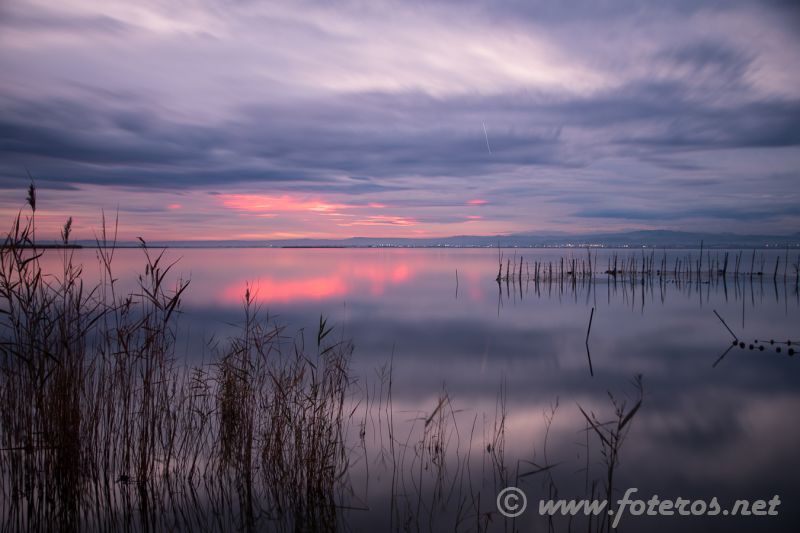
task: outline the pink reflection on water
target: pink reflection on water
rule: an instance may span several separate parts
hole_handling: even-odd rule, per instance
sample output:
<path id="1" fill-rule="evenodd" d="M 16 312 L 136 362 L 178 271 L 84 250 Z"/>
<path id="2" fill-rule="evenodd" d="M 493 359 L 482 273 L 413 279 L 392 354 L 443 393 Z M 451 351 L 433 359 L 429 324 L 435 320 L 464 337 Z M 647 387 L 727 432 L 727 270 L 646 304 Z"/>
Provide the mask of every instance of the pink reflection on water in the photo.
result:
<path id="1" fill-rule="evenodd" d="M 357 264 L 352 268 L 353 280 L 356 283 L 363 281 L 369 282 L 369 293 L 372 295 L 379 295 L 384 294 L 385 290 L 388 285 L 397 285 L 408 281 L 412 278 L 411 271 L 411 267 L 406 263 L 393 266 L 382 264 L 366 263 L 368 264 Z"/>
<path id="2" fill-rule="evenodd" d="M 406 305 L 416 313 L 420 305 L 455 296 L 456 274 L 458 270 L 458 300 L 478 302 L 496 298 L 495 286 L 486 283 L 495 273 L 497 259 L 495 252 L 483 250 L 376 249 L 293 249 L 255 248 L 179 249 L 166 249 L 164 263 L 177 261 L 168 277 L 170 284 L 179 277 L 191 280 L 190 289 L 184 294 L 184 302 L 188 305 L 239 307 L 249 284 L 258 302 L 284 304 L 338 300 L 369 300 L 389 298 L 397 305 Z M 144 270 L 145 258 L 141 249 L 118 249 L 115 253 L 113 265 L 119 292 L 136 290 L 136 276 Z M 100 271 L 95 250 L 83 249 L 74 251 L 75 263 L 84 265 L 84 281 L 90 285 L 99 281 Z M 59 250 L 46 251 L 42 259 L 45 271 L 57 275 L 62 270 L 63 253 Z"/>
<path id="3" fill-rule="evenodd" d="M 331 276 L 329 277 L 315 277 L 303 279 L 288 279 L 278 280 L 270 278 L 262 278 L 250 284 L 251 292 L 256 300 L 274 302 L 290 302 L 300 300 L 319 300 L 347 294 L 347 285 L 341 277 Z M 227 303 L 242 302 L 248 282 L 243 281 L 231 284 L 225 287 L 220 295 L 220 300 Z"/>
<path id="4" fill-rule="evenodd" d="M 336 298 L 359 295 L 381 296 L 390 287 L 404 284 L 410 281 L 425 267 L 416 257 L 387 259 L 384 253 L 348 253 L 336 250 L 271 250 L 259 260 L 254 257 L 256 252 L 247 250 L 236 251 L 237 259 L 226 266 L 219 265 L 226 272 L 225 281 L 217 295 L 217 301 L 229 304 L 241 303 L 248 284 L 258 301 L 286 303 Z"/>
<path id="5" fill-rule="evenodd" d="M 469 270 L 462 274 L 466 279 L 467 296 L 470 301 L 477 302 L 483 302 L 486 298 L 485 290 L 485 285 L 482 283 L 484 279 L 484 272 L 480 270 Z"/>

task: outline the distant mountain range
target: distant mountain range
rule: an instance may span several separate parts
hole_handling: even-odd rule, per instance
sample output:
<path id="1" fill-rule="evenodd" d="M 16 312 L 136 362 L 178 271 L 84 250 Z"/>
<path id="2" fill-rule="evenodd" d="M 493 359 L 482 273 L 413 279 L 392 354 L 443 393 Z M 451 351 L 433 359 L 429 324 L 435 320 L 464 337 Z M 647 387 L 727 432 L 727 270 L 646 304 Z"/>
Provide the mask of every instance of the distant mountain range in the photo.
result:
<path id="1" fill-rule="evenodd" d="M 800 231 L 790 235 L 743 235 L 728 233 L 702 233 L 661 230 L 642 230 L 626 232 L 575 235 L 561 234 L 540 235 L 526 234 L 516 234 L 493 236 L 457 236 L 438 238 L 371 238 L 359 237 L 343 239 L 236 240 L 170 241 L 148 241 L 149 246 L 159 246 L 194 248 L 205 247 L 354 247 L 360 248 L 375 247 L 461 247 L 466 248 L 489 247 L 588 247 L 613 247 L 697 248 L 702 243 L 709 248 L 800 248 Z M 91 248 L 97 244 L 93 241 L 84 240 L 76 243 Z M 118 246 L 139 246 L 137 242 L 119 242 Z"/>

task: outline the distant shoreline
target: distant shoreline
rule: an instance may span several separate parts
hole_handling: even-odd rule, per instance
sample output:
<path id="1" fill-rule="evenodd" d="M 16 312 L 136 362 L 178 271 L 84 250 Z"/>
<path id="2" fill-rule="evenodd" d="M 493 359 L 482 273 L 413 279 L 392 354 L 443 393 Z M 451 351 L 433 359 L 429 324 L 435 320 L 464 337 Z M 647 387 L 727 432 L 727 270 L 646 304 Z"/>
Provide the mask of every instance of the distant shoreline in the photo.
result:
<path id="1" fill-rule="evenodd" d="M 477 249 L 496 250 L 518 249 L 541 250 L 579 250 L 584 251 L 588 249 L 597 250 L 699 250 L 701 245 L 566 245 L 559 246 L 551 245 L 506 245 L 502 246 L 464 245 L 313 245 L 296 245 L 220 244 L 196 244 L 155 242 L 146 244 L 148 248 L 193 249 L 317 249 L 321 250 L 328 249 L 426 249 L 451 250 L 466 249 L 473 250 Z M 777 245 L 741 245 L 714 244 L 704 245 L 703 250 L 772 250 L 776 251 L 795 250 L 800 250 L 800 245 L 781 246 Z M 119 244 L 105 246 L 78 244 L 80 245 L 39 245 L 22 247 L 33 249 L 139 249 L 143 245 L 131 243 L 117 243 Z M 7 248 L 3 244 L 0 248 Z"/>
<path id="2" fill-rule="evenodd" d="M 86 246 L 79 244 L 37 244 L 33 245 L 13 246 L 14 247 L 24 249 L 80 249 L 87 248 Z M 12 246 L 9 246 L 3 243 L 0 243 L 0 249 L 5 249 L 12 248 Z M 92 248 L 100 248 L 95 246 Z"/>
<path id="3" fill-rule="evenodd" d="M 68 248 L 139 248 L 143 243 L 152 248 L 208 249 L 257 248 L 288 249 L 363 249 L 388 248 L 411 249 L 581 249 L 618 249 L 623 250 L 656 249 L 717 249 L 740 250 L 764 249 L 792 250 L 800 249 L 800 232 L 789 234 L 745 234 L 686 232 L 663 230 L 639 230 L 630 232 L 578 234 L 546 234 L 462 235 L 439 237 L 350 237 L 338 238 L 246 239 L 182 239 L 126 240 L 103 246 L 104 242 L 93 239 L 71 239 Z M 63 241 L 39 239 L 37 246 L 43 248 L 64 248 Z"/>

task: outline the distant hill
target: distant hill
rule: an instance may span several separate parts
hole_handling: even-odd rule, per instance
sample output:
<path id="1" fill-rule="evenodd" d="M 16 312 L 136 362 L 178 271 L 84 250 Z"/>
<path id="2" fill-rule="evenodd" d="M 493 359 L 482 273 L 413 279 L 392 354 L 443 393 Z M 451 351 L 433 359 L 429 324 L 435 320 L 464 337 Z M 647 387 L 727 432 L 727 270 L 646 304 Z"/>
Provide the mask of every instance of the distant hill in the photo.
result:
<path id="1" fill-rule="evenodd" d="M 584 247 L 588 246 L 620 248 L 627 247 L 682 248 L 698 248 L 701 242 L 708 248 L 800 248 L 800 232 L 789 235 L 741 235 L 729 233 L 718 234 L 659 230 L 642 230 L 628 232 L 573 235 L 552 235 L 516 234 L 493 236 L 456 236 L 440 238 L 375 238 L 357 237 L 338 240 L 328 239 L 251 240 L 147 241 L 149 246 L 192 247 L 360 247 L 520 247 Z M 92 241 L 84 240 L 77 243 L 91 248 L 97 244 Z M 134 242 L 120 242 L 118 246 L 139 246 Z"/>

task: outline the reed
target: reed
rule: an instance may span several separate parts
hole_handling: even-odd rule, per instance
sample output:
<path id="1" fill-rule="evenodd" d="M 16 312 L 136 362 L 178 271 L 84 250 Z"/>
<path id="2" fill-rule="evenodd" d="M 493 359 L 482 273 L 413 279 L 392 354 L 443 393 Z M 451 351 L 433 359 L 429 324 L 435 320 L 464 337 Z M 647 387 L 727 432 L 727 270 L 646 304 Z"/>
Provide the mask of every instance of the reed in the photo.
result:
<path id="1" fill-rule="evenodd" d="M 336 488 L 341 485 L 348 458 L 344 447 L 345 395 L 349 387 L 348 362 L 353 347 L 347 340 L 331 341 L 331 329 L 322 318 L 315 350 L 306 350 L 302 336 L 288 340 L 270 320 L 261 320 L 248 288 L 244 297 L 244 325 L 241 333 L 220 346 L 213 364 L 194 366 L 178 364 L 174 355 L 181 299 L 190 282 L 172 278 L 173 263 L 165 263 L 164 251 L 154 253 L 141 241 L 145 264 L 135 290 L 121 295 L 113 271 L 114 239 L 105 224 L 98 240 L 98 257 L 104 277 L 95 287 L 84 286 L 81 267 L 74 264 L 71 250 L 63 249 L 61 274 L 55 276 L 44 273 L 35 239 L 35 188 L 29 190 L 30 215 L 17 215 L 0 251 L 0 465 L 0 507 L 3 511 L 2 529 L 44 531 L 57 523 L 66 530 L 171 529 L 208 528 L 253 530 L 265 522 L 284 530 L 331 530 L 337 528 Z M 68 245 L 72 221 L 66 221 L 61 238 Z M 202 498 L 193 490 L 197 482 L 202 484 Z"/>
<path id="2" fill-rule="evenodd" d="M 615 473 L 619 465 L 622 446 L 630 428 L 630 423 L 641 407 L 643 399 L 643 391 L 642 376 L 634 377 L 633 384 L 635 391 L 634 403 L 632 407 L 628 408 L 625 400 L 617 398 L 609 392 L 609 396 L 614 409 L 613 419 L 609 421 L 601 421 L 594 412 L 587 413 L 581 406 L 579 408 L 587 423 L 587 431 L 591 430 L 597 438 L 600 445 L 600 452 L 606 470 L 605 485 L 605 499 L 609 502 L 615 501 L 613 497 Z M 611 531 L 611 515 L 607 514 L 599 523 L 598 532 Z"/>
<path id="3" fill-rule="evenodd" d="M 500 388 L 493 416 L 483 417 L 483 439 L 479 435 L 479 415 L 459 411 L 445 389 L 428 411 L 418 415 L 401 437 L 392 398 L 393 361 L 380 375 L 380 392 L 367 395 L 349 370 L 354 346 L 321 317 L 315 337 L 307 343 L 303 332 L 292 335 L 261 312 L 255 295 L 246 287 L 242 298 L 243 322 L 239 333 L 213 345 L 211 361 L 191 364 L 176 357 L 182 301 L 190 282 L 176 277 L 164 251 L 153 251 L 141 240 L 143 267 L 133 291 L 124 292 L 114 274 L 117 222 L 103 224 L 98 240 L 97 256 L 102 276 L 97 285 L 86 286 L 69 244 L 71 220 L 62 227 L 63 250 L 42 252 L 35 240 L 36 188 L 29 190 L 30 213 L 16 216 L 0 253 L 0 531 L 50 531 L 55 523 L 63 530 L 332 531 L 347 530 L 349 513 L 365 510 L 355 499 L 351 476 L 355 462 L 368 465 L 367 432 L 372 420 L 380 462 L 390 465 L 391 478 L 388 519 L 390 531 L 506 529 L 494 503 L 498 491 L 539 471 L 547 472 L 547 494 L 555 495 L 555 478 L 547 456 L 547 437 L 556 409 L 546 419 L 544 468 L 520 474 L 520 465 L 538 463 L 510 458 L 506 449 L 508 410 L 505 386 Z M 561 281 L 593 275 L 575 259 L 556 267 L 536 262 L 532 272 Z M 518 284 L 531 269 L 515 257 L 506 261 L 506 273 Z M 43 253 L 61 253 L 62 267 L 58 274 L 46 274 L 40 261 Z M 634 412 L 628 411 L 615 439 L 618 444 Z M 363 420 L 356 416 L 363 402 Z M 505 259 L 499 254 L 500 275 Z"/>

